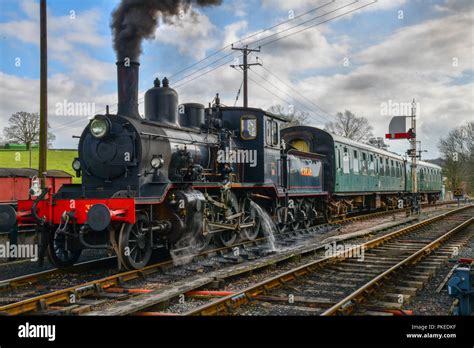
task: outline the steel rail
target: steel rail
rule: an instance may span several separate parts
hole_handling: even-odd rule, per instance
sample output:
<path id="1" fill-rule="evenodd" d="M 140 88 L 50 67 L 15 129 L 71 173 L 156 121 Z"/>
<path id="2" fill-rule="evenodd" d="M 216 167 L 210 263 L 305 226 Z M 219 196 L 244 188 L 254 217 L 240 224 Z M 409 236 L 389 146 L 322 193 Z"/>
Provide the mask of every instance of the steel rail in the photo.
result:
<path id="1" fill-rule="evenodd" d="M 320 315 L 324 316 L 335 315 L 339 313 L 349 314 L 353 309 L 355 303 L 362 303 L 368 292 L 379 286 L 384 279 L 392 275 L 401 268 L 409 264 L 414 264 L 426 256 L 457 232 L 463 229 L 474 221 L 474 217 L 473 217 L 452 229 L 427 245 L 377 276 L 337 303 L 325 311 Z"/>
<path id="2" fill-rule="evenodd" d="M 350 257 L 351 253 L 361 248 L 365 250 L 372 249 L 390 240 L 439 221 L 452 215 L 473 207 L 472 205 L 468 205 L 436 216 L 398 230 L 372 240 L 360 245 L 340 252 L 334 255 L 308 263 L 253 285 L 243 290 L 210 303 L 199 307 L 182 315 L 186 316 L 207 315 L 216 315 L 227 312 L 228 309 L 239 307 L 240 305 L 249 303 L 253 297 L 265 293 L 267 290 L 275 288 L 289 281 L 318 269 L 322 269 L 325 265 L 338 263 Z"/>

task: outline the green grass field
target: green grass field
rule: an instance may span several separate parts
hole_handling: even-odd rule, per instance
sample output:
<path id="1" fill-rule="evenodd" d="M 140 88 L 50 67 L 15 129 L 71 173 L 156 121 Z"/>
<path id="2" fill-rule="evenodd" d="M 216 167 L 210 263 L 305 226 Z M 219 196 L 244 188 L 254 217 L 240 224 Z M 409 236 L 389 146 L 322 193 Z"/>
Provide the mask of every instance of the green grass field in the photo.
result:
<path id="1" fill-rule="evenodd" d="M 77 150 L 49 150 L 47 157 L 47 166 L 48 170 L 62 170 L 69 173 L 73 176 L 73 183 L 80 183 L 81 179 L 76 177 L 71 165 L 74 158 L 78 156 Z M 30 167 L 29 157 L 30 158 L 29 151 L 21 150 L 10 150 L 0 149 L 0 167 L 13 168 L 26 168 Z M 38 169 L 39 150 L 35 149 L 31 151 L 31 168 Z"/>

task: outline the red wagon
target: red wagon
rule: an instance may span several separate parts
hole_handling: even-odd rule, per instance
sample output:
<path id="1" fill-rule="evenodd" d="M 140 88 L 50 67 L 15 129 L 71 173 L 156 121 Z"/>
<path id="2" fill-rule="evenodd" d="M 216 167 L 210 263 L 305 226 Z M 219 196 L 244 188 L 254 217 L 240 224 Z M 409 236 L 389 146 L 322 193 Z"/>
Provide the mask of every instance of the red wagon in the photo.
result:
<path id="1" fill-rule="evenodd" d="M 38 171 L 30 168 L 0 168 L 0 204 L 15 204 L 19 200 L 25 200 L 29 199 L 29 191 L 32 184 L 32 179 L 38 175 Z M 63 184 L 68 184 L 72 183 L 72 176 L 64 171 L 58 170 L 49 170 L 47 173 L 46 185 L 52 188 L 50 192 L 56 193 Z"/>

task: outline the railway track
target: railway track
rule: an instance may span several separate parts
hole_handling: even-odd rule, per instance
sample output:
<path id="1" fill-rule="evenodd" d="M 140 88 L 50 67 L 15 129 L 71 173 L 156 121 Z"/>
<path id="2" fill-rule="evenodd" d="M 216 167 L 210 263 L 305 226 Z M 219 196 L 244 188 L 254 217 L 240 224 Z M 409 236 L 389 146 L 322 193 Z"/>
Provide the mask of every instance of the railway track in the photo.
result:
<path id="1" fill-rule="evenodd" d="M 216 300 L 212 300 L 183 314 L 188 315 L 218 315 L 223 314 L 246 315 L 325 315 L 347 314 L 383 315 L 404 314 L 403 308 L 443 262 L 446 262 L 456 249 L 472 237 L 472 230 L 467 234 L 466 229 L 473 221 L 473 206 L 453 211 L 399 230 L 318 260 L 303 264 L 288 271 L 278 274 L 240 291 L 233 292 Z M 211 292 L 200 291 L 190 294 L 201 298 L 210 297 L 217 294 Z M 363 262 L 353 258 L 354 251 L 365 250 Z"/>
<path id="2" fill-rule="evenodd" d="M 6 280 L 0 280 L 0 290 L 6 286 L 17 287 L 30 283 L 30 281 L 37 282 L 41 277 L 41 279 L 66 272 L 72 272 L 81 271 L 85 269 L 83 264 L 87 263 L 88 267 L 93 268 L 95 262 L 97 262 L 97 266 L 101 267 L 103 262 L 102 257 L 101 259 L 85 261 L 65 269 L 54 268 L 22 276 L 20 276 Z M 388 215 L 397 214 L 405 212 L 409 212 L 410 208 L 401 208 L 401 209 L 382 211 L 360 214 L 356 214 L 343 220 L 337 220 L 329 223 L 321 224 L 317 226 L 323 229 L 333 226 L 343 225 L 358 221 L 368 220 Z M 29 259 L 20 259 L 4 262 L 0 262 L 0 268 L 19 264 L 31 262 Z M 444 202 L 439 202 L 435 204 L 430 204 L 424 203 L 422 205 L 428 208 L 437 208 L 456 203 L 455 201 L 448 201 Z M 0 233 L 0 237 L 4 237 L 5 243 L 8 239 L 8 233 Z M 23 233 L 36 234 L 36 230 L 29 229 Z"/>
<path id="3" fill-rule="evenodd" d="M 226 266 L 260 258 L 271 253 L 268 249 L 267 238 L 262 238 L 254 242 L 245 242 L 236 247 L 211 250 L 200 255 L 190 264 L 183 266 L 175 266 L 173 261 L 168 261 L 149 266 L 141 270 L 121 273 L 84 283 L 75 284 L 69 287 L 51 291 L 51 288 L 40 289 L 40 293 L 36 292 L 40 277 L 50 277 L 60 270 L 52 270 L 0 282 L 0 289 L 9 291 L 8 295 L 1 298 L 5 306 L 0 307 L 0 312 L 7 314 L 19 314 L 36 312 L 46 314 L 79 314 L 87 312 L 96 307 L 111 301 L 119 301 L 142 294 L 147 294 L 158 288 L 170 288 L 168 301 L 177 293 L 182 293 L 188 289 L 206 285 L 207 277 L 202 277 L 195 283 L 188 278 L 201 269 L 206 269 L 201 274 L 209 273 Z M 305 241 L 338 223 L 317 226 L 311 229 L 294 232 L 288 232 L 283 235 L 279 235 L 276 242 L 280 247 Z M 375 215 L 355 217 L 343 223 L 388 214 L 383 212 Z M 76 267 L 89 268 L 94 267 L 94 260 Z M 236 267 L 235 274 L 244 273 L 248 271 L 245 267 Z M 290 252 L 280 256 L 281 260 L 291 259 L 291 247 Z M 24 287 L 28 288 L 26 292 L 18 293 L 11 290 L 17 290 Z M 122 286 L 126 283 L 140 283 L 133 285 L 132 289 Z M 280 262 L 278 257 L 268 262 Z M 215 283 L 215 277 L 207 283 Z M 108 258 L 108 262 L 113 262 L 112 258 Z M 228 277 L 222 274 L 222 278 Z M 266 266 L 261 265 L 255 268 Z"/>

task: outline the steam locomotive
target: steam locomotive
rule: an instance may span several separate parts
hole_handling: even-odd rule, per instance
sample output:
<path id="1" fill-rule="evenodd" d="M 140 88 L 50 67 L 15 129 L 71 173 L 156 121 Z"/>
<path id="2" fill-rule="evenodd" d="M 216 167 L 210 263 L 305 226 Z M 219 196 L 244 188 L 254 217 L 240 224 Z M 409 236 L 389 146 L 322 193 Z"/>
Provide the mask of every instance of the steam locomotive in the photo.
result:
<path id="1" fill-rule="evenodd" d="M 350 144 L 337 143 L 325 132 L 312 127 L 292 127 L 281 130 L 287 119 L 256 108 L 228 107 L 221 104 L 218 95 L 208 107 L 197 103 L 179 104 L 177 92 L 170 87 L 167 79 L 154 81 L 154 86 L 145 93 L 145 118 L 140 117 L 138 110 L 138 89 L 139 63 L 117 62 L 118 109 L 116 114 L 95 115 L 83 131 L 79 143 L 79 157 L 74 160 L 73 167 L 83 184 L 66 184 L 55 194 L 45 199 L 47 188 L 36 197 L 18 202 L 17 219 L 12 218 L 12 211 L 0 208 L 0 227 L 15 219 L 20 223 L 37 222 L 42 231 L 42 249 L 57 267 L 66 267 L 76 263 L 83 249 L 113 248 L 124 269 L 143 268 L 149 261 L 154 250 L 164 248 L 176 253 L 186 249 L 198 253 L 212 242 L 228 247 L 242 240 L 255 240 L 263 231 L 262 220 L 268 215 L 279 231 L 309 227 L 336 217 L 343 217 L 353 210 L 384 208 L 394 208 L 393 201 L 398 202 L 409 189 L 404 181 L 399 185 L 392 179 L 390 187 L 379 179 L 380 171 L 373 170 L 369 161 L 366 174 L 361 168 L 357 175 L 372 176 L 378 185 L 361 186 L 362 182 L 350 181 L 351 188 L 343 186 L 343 182 L 356 175 L 353 164 L 346 170 L 342 163 L 346 157 L 337 155 L 340 145 L 347 148 Z M 438 186 L 427 192 L 432 201 L 437 199 Z M 381 158 L 393 160 L 396 155 L 386 152 Z M 372 156 L 376 148 L 362 150 L 366 156 Z M 351 144 L 351 152 L 363 145 Z M 339 174 L 348 176 L 339 180 Z"/>

